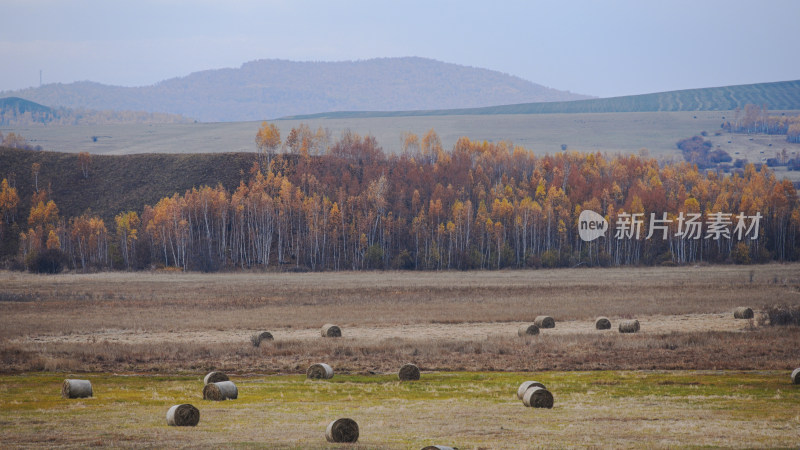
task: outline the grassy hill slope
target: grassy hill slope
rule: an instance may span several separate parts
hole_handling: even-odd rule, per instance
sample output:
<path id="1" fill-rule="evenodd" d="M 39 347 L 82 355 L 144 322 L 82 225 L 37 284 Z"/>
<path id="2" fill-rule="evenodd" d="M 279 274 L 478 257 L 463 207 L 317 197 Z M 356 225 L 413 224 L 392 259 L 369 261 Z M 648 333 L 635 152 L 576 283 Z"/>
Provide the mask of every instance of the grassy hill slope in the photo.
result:
<path id="1" fill-rule="evenodd" d="M 89 178 L 83 178 L 78 162 L 77 154 L 12 149 L 0 147 L 0 178 L 13 178 L 21 198 L 19 215 L 27 217 L 31 196 L 35 188 L 31 165 L 36 162 L 40 163 L 39 188 L 51 187 L 51 198 L 56 202 L 62 217 L 78 216 L 89 208 L 109 222 L 119 212 L 130 210 L 140 212 L 145 204 L 154 205 L 159 199 L 177 192 L 182 194 L 188 189 L 206 184 L 214 186 L 221 182 L 228 190 L 234 190 L 242 179 L 247 178 L 256 155 L 252 153 L 176 154 L 146 154 L 115 156 L 92 155 Z"/>
<path id="2" fill-rule="evenodd" d="M 743 107 L 747 104 L 766 105 L 771 110 L 800 110 L 800 80 L 790 81 L 695 89 L 610 98 L 540 103 L 525 103 L 476 108 L 448 109 L 405 111 L 384 111 L 334 112 L 319 114 L 287 117 L 286 119 L 347 118 L 471 115 L 526 114 L 592 113 L 633 112 L 717 111 L 732 110 Z"/>
<path id="3" fill-rule="evenodd" d="M 52 114 L 52 109 L 46 106 L 27 100 L 17 97 L 6 97 L 4 98 L 0 98 L 0 111 L 13 111 L 19 114 L 23 114 L 27 112 L 41 114 Z"/>

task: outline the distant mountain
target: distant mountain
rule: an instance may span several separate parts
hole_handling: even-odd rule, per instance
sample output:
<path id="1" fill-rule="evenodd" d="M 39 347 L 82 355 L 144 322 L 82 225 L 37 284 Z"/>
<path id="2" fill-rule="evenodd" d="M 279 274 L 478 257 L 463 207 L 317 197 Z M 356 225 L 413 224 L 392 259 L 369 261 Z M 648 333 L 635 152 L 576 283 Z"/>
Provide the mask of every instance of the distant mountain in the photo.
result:
<path id="1" fill-rule="evenodd" d="M 698 111 L 726 111 L 741 108 L 748 104 L 764 106 L 771 110 L 800 110 L 800 80 L 684 90 L 640 95 L 585 100 L 513 104 L 474 108 L 396 111 L 344 111 L 286 117 L 284 119 L 353 118 L 421 116 L 473 115 L 514 114 L 598 113 L 621 112 Z"/>
<path id="2" fill-rule="evenodd" d="M 562 101 L 585 99 L 590 97 L 552 89 L 500 72 L 414 57 L 338 62 L 297 62 L 281 60 L 260 60 L 246 63 L 237 69 L 206 70 L 144 87 L 118 87 L 89 82 L 55 84 L 0 94 L 19 97 L 47 105 L 106 110 L 131 110 L 178 114 L 202 121 L 246 121 L 270 119 L 291 115 L 320 113 L 325 111 L 402 110 L 468 108 L 514 103 Z"/>

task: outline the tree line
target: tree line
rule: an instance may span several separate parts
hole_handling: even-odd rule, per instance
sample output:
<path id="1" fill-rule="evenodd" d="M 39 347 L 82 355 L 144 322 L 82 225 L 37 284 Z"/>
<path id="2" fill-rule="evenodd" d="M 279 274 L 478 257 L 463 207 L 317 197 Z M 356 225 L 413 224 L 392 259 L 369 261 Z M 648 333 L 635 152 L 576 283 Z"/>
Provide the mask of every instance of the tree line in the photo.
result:
<path id="1" fill-rule="evenodd" d="M 800 116 L 788 116 L 784 114 L 778 116 L 770 115 L 766 106 L 759 106 L 751 104 L 746 104 L 743 111 L 737 108 L 733 122 L 727 121 L 722 124 L 722 128 L 730 132 L 751 134 L 752 133 L 783 135 L 787 136 L 787 142 L 794 143 L 800 143 Z"/>
<path id="2" fill-rule="evenodd" d="M 125 124 L 160 123 L 187 123 L 192 121 L 178 114 L 137 111 L 98 110 L 82 108 L 51 108 L 43 107 L 37 110 L 23 110 L 11 107 L 4 107 L 0 106 L 0 126 L 13 127 L 22 127 L 37 124 L 72 125 Z"/>
<path id="3" fill-rule="evenodd" d="M 296 129 L 283 142 L 276 127 L 264 123 L 255 138 L 262 154 L 236 189 L 228 190 L 219 185 L 205 185 L 168 196 L 138 211 L 120 211 L 109 225 L 92 213 L 63 219 L 45 189 L 38 189 L 28 210 L 20 205 L 18 192 L 4 180 L 0 191 L 1 233 L 15 233 L 17 262 L 35 270 L 63 265 L 79 270 L 173 268 L 207 271 L 245 269 L 290 270 L 349 270 L 382 269 L 426 270 L 629 265 L 670 265 L 702 262 L 741 263 L 799 259 L 800 247 L 800 203 L 793 183 L 779 179 L 766 167 L 746 166 L 742 174 L 721 175 L 686 162 L 665 163 L 639 156 L 568 152 L 542 156 L 508 142 L 477 142 L 463 137 L 450 149 L 444 149 L 434 129 L 421 136 L 406 132 L 402 154 L 386 155 L 373 137 L 347 132 L 334 142 L 322 130 Z M 584 209 L 602 214 L 611 228 L 605 236 L 587 243 L 580 236 L 579 219 Z M 707 227 L 718 213 L 725 215 L 724 232 L 711 239 L 682 233 L 685 217 L 694 217 Z M 643 231 L 620 239 L 615 228 L 633 216 Z M 735 232 L 736 216 L 748 217 L 750 235 Z M 658 229 L 655 237 L 647 236 L 648 229 Z M 760 219 L 754 230 L 751 223 L 756 216 Z"/>
<path id="4" fill-rule="evenodd" d="M 0 130 L 0 146 L 11 148 L 27 150 L 35 150 L 39 151 L 43 149 L 40 145 L 33 146 L 27 142 L 23 135 L 17 133 L 11 132 L 5 135 Z"/>

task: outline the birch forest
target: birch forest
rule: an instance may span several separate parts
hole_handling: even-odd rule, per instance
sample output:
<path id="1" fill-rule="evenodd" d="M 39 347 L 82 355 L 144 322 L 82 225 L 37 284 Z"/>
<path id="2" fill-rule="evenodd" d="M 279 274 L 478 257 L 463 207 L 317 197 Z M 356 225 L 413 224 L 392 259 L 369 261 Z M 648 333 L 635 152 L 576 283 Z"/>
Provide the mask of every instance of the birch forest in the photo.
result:
<path id="1" fill-rule="evenodd" d="M 242 270 L 449 270 L 593 266 L 698 264 L 702 262 L 742 264 L 792 260 L 800 258 L 800 206 L 795 188 L 790 181 L 777 179 L 768 167 L 749 164 L 741 172 L 728 175 L 685 162 L 665 163 L 644 156 L 570 152 L 542 156 L 507 142 L 476 142 L 462 137 L 452 148 L 444 149 L 434 129 L 421 136 L 405 133 L 402 154 L 386 155 L 375 138 L 346 132 L 335 142 L 323 131 L 301 126 L 282 140 L 276 127 L 265 123 L 257 133 L 258 157 L 235 191 L 211 183 L 168 196 L 138 211 L 119 211 L 111 224 L 89 213 L 76 217 L 60 217 L 57 206 L 42 188 L 29 205 L 20 205 L 16 190 L 3 180 L 0 204 L 4 234 L 19 229 L 17 259 L 32 269 L 59 265 L 77 270 L 148 270 L 154 268 L 197 271 Z M 584 242 L 579 233 L 579 218 L 583 210 L 595 211 L 607 220 L 609 231 L 601 238 Z M 683 231 L 686 217 L 694 217 L 701 227 L 694 235 Z M 619 233 L 629 217 L 641 218 L 640 229 Z M 747 229 L 737 229 L 737 219 L 746 220 Z"/>

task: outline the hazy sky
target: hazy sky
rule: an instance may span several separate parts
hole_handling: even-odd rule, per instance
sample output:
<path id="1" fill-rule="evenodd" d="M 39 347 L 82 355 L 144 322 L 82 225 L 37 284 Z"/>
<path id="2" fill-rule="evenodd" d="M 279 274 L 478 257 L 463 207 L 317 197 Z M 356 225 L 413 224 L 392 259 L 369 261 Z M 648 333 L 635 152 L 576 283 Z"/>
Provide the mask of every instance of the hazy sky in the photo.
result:
<path id="1" fill-rule="evenodd" d="M 132 1 L 0 0 L 0 91 L 37 86 L 41 68 L 44 83 L 90 80 L 112 85 L 141 86 L 211 68 L 235 67 L 256 59 L 324 60 L 333 61 L 398 56 L 418 56 L 501 71 L 553 88 L 604 97 L 680 89 L 800 79 L 800 0 L 576 1 L 404 1 L 136 0 Z"/>

